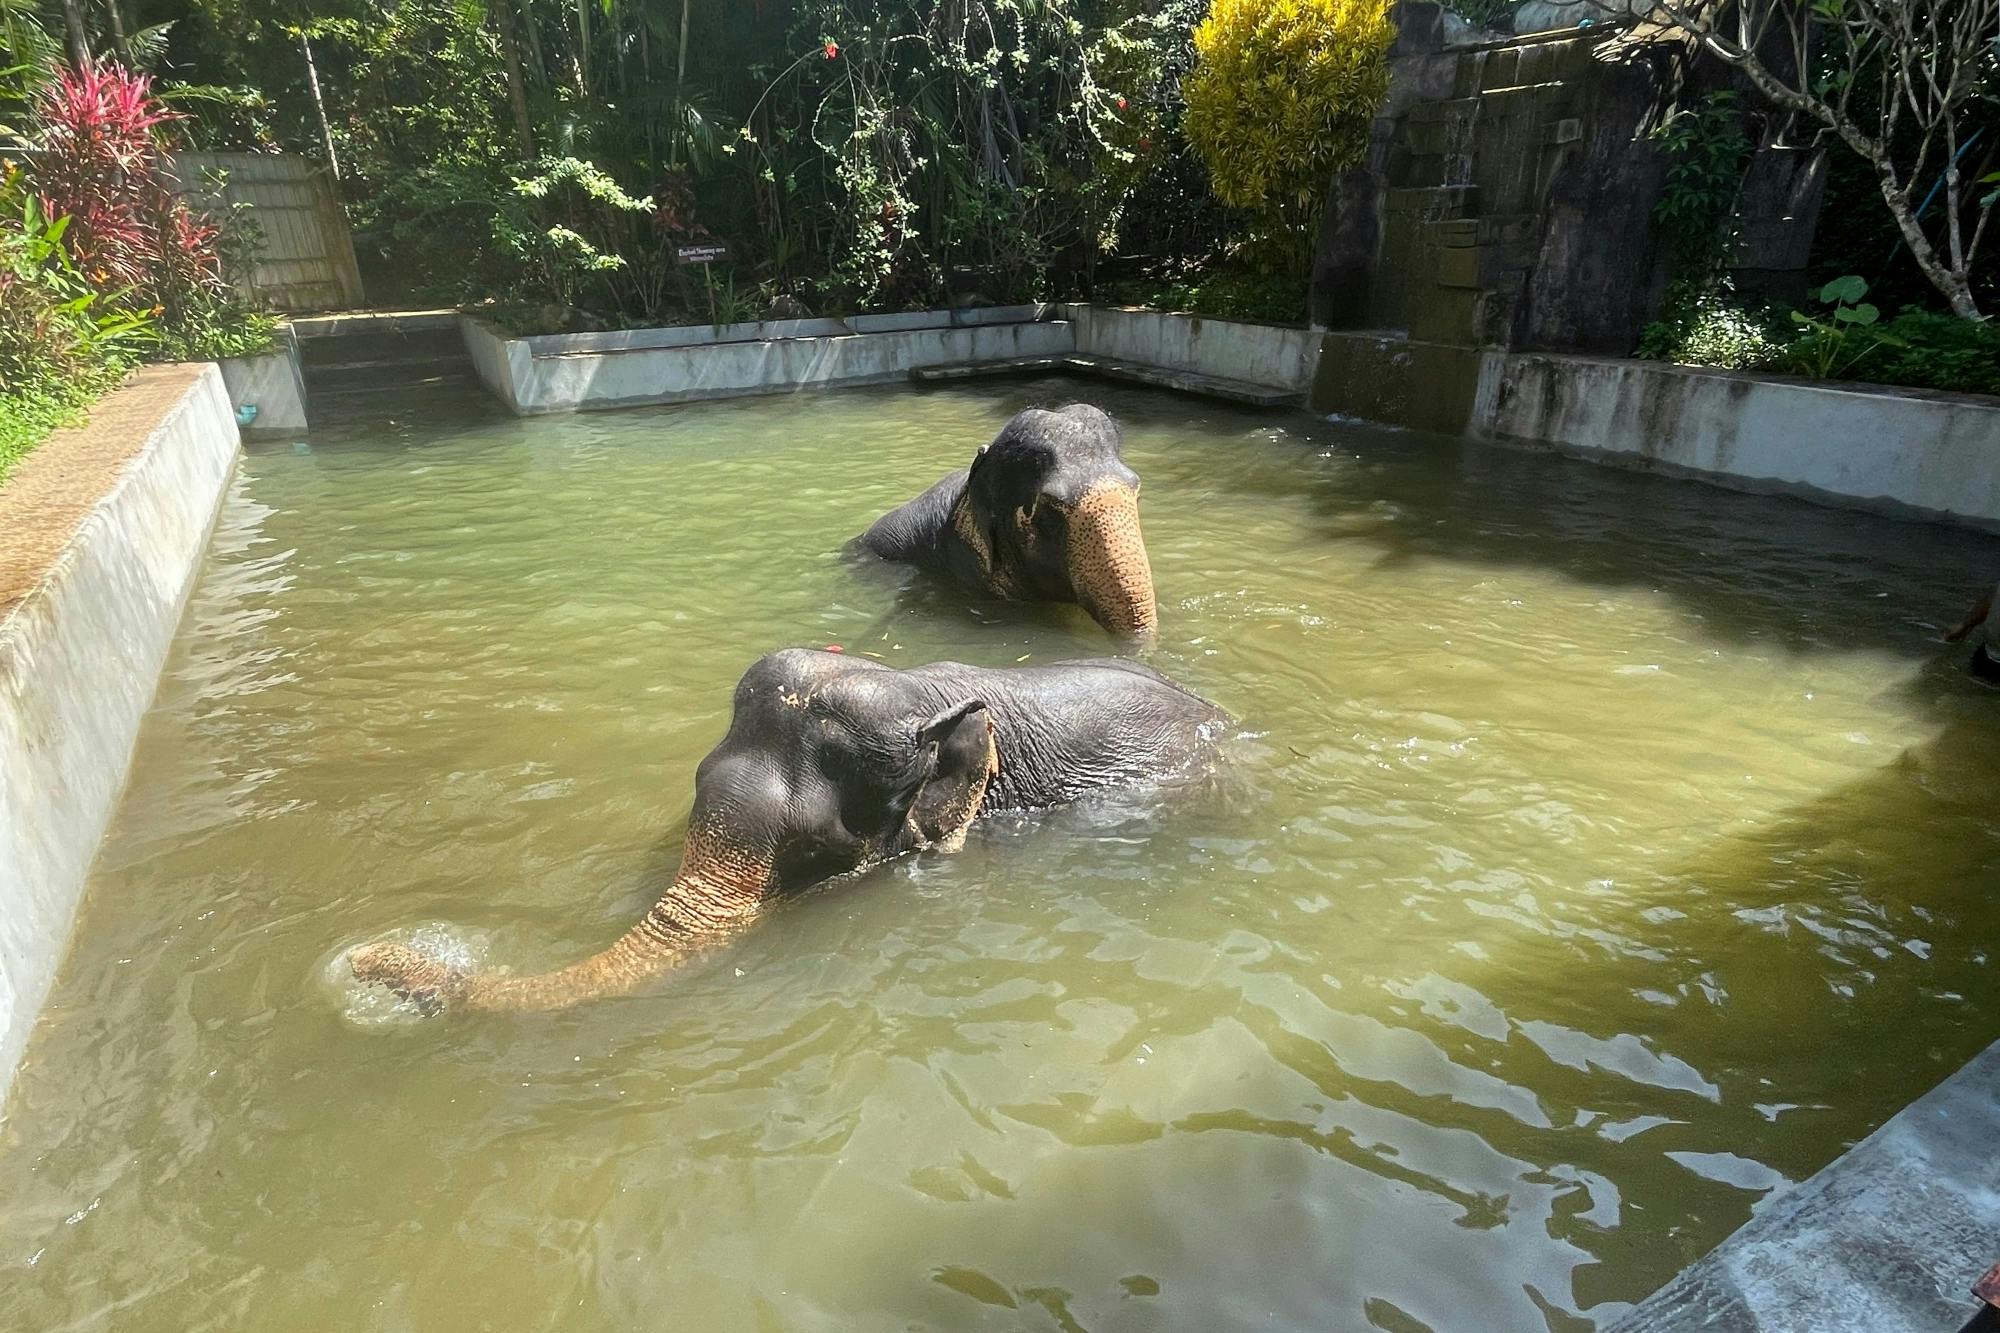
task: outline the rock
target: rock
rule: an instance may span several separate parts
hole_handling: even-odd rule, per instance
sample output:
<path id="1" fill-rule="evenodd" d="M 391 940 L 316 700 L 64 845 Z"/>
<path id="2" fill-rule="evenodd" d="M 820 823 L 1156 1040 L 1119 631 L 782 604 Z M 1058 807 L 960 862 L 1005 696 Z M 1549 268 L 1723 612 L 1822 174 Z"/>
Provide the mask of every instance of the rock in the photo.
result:
<path id="1" fill-rule="evenodd" d="M 766 318 L 773 320 L 794 320 L 812 318 L 812 312 L 804 303 L 788 293 L 781 293 L 771 302 Z"/>

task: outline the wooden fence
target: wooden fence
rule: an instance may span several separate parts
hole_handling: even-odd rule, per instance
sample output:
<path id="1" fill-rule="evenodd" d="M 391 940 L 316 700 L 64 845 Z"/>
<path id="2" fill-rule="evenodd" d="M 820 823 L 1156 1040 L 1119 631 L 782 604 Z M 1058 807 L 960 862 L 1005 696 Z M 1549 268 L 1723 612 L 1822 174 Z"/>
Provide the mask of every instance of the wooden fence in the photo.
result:
<path id="1" fill-rule="evenodd" d="M 180 191 L 193 202 L 218 213 L 240 205 L 254 222 L 258 237 L 249 274 L 241 285 L 254 304 L 277 310 L 295 312 L 360 308 L 365 302 L 350 230 L 331 179 L 322 166 L 307 159 L 276 154 L 183 152 L 172 157 Z M 219 177 L 223 183 L 219 192 L 213 185 Z"/>

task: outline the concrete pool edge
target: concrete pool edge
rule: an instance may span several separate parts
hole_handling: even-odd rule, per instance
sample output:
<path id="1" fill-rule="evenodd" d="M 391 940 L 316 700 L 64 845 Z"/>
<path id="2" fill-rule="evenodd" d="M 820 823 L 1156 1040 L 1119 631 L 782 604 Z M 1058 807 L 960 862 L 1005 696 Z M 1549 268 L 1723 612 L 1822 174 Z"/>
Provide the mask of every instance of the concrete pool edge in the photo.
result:
<path id="1" fill-rule="evenodd" d="M 1979 1307 L 1969 1288 L 2000 1255 L 2000 1190 L 1992 1182 L 1991 1149 L 2000 1138 L 2000 1043 L 1994 1043 L 1817 1174 L 1773 1196 L 1749 1221 L 1615 1324 L 1611 1333 L 1804 1333 L 1827 1328 L 1869 1329 L 1872 1333 L 1925 1333 L 1959 1329 Z"/>
<path id="2" fill-rule="evenodd" d="M 1677 476 L 1753 493 L 1784 495 L 1831 506 L 2000 533 L 2000 398 L 1702 369 L 1622 358 L 1454 347 L 1375 333 L 1326 333 L 1310 405 L 1315 412 L 1563 453 L 1581 460 Z"/>
<path id="3" fill-rule="evenodd" d="M 470 314 L 460 321 L 466 347 L 479 378 L 500 402 L 520 416 L 665 404 L 905 381 L 919 367 L 966 361 L 1018 359 L 1069 352 L 1075 344 L 1067 321 L 1043 319 L 829 333 L 809 331 L 798 336 L 716 337 L 701 341 L 602 346 L 598 334 L 512 338 Z"/>
<path id="4" fill-rule="evenodd" d="M 1304 396 L 1320 354 L 1321 335 L 1300 327 L 1216 319 L 1135 308 L 1064 304 L 731 325 L 716 329 L 663 329 L 512 338 L 472 313 L 459 322 L 475 371 L 491 393 L 517 415 L 618 408 L 902 381 L 918 370 L 944 366 L 1009 367 L 1074 356 L 1166 372 L 1161 386 L 1202 393 L 1205 381 Z M 1087 361 L 1069 368 L 1094 374 Z"/>
<path id="5" fill-rule="evenodd" d="M 58 433 L 31 456 L 52 494 L 64 491 L 62 523 L 74 523 L 51 549 L 31 554 L 20 600 L 0 615 L 0 1108 L 64 954 L 85 880 L 123 788 L 142 718 L 149 707 L 237 456 L 240 438 L 221 370 L 213 364 L 150 367 L 100 403 L 85 426 Z M 12 500 L 24 524 L 53 514 L 45 495 L 0 493 L 0 515 Z"/>

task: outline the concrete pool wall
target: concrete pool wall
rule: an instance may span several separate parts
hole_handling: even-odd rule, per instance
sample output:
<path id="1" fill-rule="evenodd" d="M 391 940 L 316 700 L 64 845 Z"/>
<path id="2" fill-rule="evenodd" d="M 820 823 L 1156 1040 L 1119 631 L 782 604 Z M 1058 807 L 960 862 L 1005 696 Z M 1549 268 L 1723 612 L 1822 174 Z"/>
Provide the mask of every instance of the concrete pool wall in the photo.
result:
<path id="1" fill-rule="evenodd" d="M 460 324 L 475 370 L 494 395 L 521 416 L 902 381 L 916 368 L 962 362 L 1016 360 L 1061 354 L 1074 350 L 1069 322 L 1045 317 L 1045 307 L 1014 307 L 992 310 L 787 321 L 706 328 L 674 328 L 510 338 L 474 316 Z"/>
<path id="2" fill-rule="evenodd" d="M 1311 401 L 1314 411 L 1563 452 L 1584 459 L 1699 479 L 1742 491 L 1783 494 L 1843 507 L 2000 531 L 2000 398 L 1736 373 L 1627 359 L 1454 347 L 1374 333 L 1326 334 Z"/>
<path id="3" fill-rule="evenodd" d="M 28 458 L 0 494 L 0 527 L 9 541 L 0 565 L 0 1099 L 4 1099 L 65 950 L 85 879 L 121 793 L 142 718 L 149 706 L 239 449 L 235 418 L 219 367 L 203 364 L 148 367 L 93 409 L 87 425 L 58 433 Z"/>
<path id="4" fill-rule="evenodd" d="M 1300 328 L 1122 308 L 1069 304 L 775 321 L 724 326 L 644 329 L 510 338 L 472 315 L 461 321 L 466 344 L 480 379 L 517 415 L 610 408 L 898 381 L 919 370 L 945 366 L 1029 367 L 1051 358 L 1080 373 L 1140 366 L 1301 395 L 1312 381 L 1322 335 Z"/>

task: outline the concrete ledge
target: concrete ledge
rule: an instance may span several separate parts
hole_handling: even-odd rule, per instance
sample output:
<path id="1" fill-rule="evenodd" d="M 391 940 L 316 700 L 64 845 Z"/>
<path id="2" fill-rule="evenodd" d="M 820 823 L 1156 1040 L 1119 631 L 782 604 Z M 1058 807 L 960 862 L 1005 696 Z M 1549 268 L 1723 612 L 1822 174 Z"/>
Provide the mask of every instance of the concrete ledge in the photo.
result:
<path id="1" fill-rule="evenodd" d="M 306 391 L 294 335 L 288 325 L 280 332 L 280 347 L 264 355 L 223 359 L 219 365 L 233 410 L 255 405 L 257 411 L 253 421 L 241 428 L 245 434 L 291 433 L 306 430 L 309 421 Z"/>
<path id="2" fill-rule="evenodd" d="M 983 361 L 920 367 L 911 372 L 913 379 L 934 382 L 985 376 L 1058 373 L 1069 372 L 1150 385 L 1179 392 L 1237 402 L 1256 407 L 1300 406 L 1304 395 L 1282 388 L 1225 379 L 1193 372 L 1077 354 L 1062 356 L 1047 356 L 1001 361 Z"/>
<path id="3" fill-rule="evenodd" d="M 718 326 L 696 325 L 530 336 L 521 339 L 535 356 L 699 346 L 796 338 L 815 338 L 1034 322 L 1050 317 L 1053 306 L 1031 305 L 747 322 Z"/>
<path id="4" fill-rule="evenodd" d="M 150 701 L 238 450 L 237 427 L 219 368 L 207 364 L 149 367 L 94 408 L 85 426 L 60 432 L 34 452 L 0 493 L 0 1099 L 8 1086 L 63 954 L 85 878 L 121 791 L 141 719 Z"/>
<path id="5" fill-rule="evenodd" d="M 1302 329 L 1149 311 L 1067 306 L 1025 306 L 736 325 L 719 329 L 660 329 L 511 339 L 474 316 L 461 319 L 461 330 L 476 372 L 494 395 L 519 415 L 616 407 L 888 382 L 931 368 L 950 368 L 953 377 L 982 372 L 986 366 L 1066 368 L 1263 405 L 1298 402 L 1311 382 L 1321 336 Z"/>
<path id="6" fill-rule="evenodd" d="M 1326 333 L 1309 406 L 1317 412 L 1559 451 L 1589 460 L 1699 479 L 1734 489 L 1790 495 L 1826 504 L 2000 531 L 2000 399 L 1716 371 L 1635 360 L 1462 348 L 1376 333 Z"/>
<path id="7" fill-rule="evenodd" d="M 1271 387 L 1302 394 L 1312 384 L 1321 349 L 1322 335 L 1302 328 L 1139 309 L 1073 304 L 1061 307 L 1075 328 L 1075 351 L 1083 355 Z"/>
<path id="8" fill-rule="evenodd" d="M 1953 1333 L 1979 1308 L 1969 1288 L 2000 1255 L 2000 1175 L 1994 1167 L 1994 1146 L 2000 1143 L 2000 1044 L 1995 1044 L 1818 1174 L 1766 1202 L 1751 1221 L 1641 1304 L 1613 1329 L 1615 1333 L 1807 1333 L 1836 1329 L 1889 1333 Z"/>
<path id="9" fill-rule="evenodd" d="M 455 308 L 440 308 L 428 310 L 396 311 L 362 311 L 313 316 L 295 316 L 289 322 L 297 337 L 306 339 L 359 334 L 404 335 L 412 333 L 453 329 L 461 318 Z"/>
<path id="10" fill-rule="evenodd" d="M 1064 321 L 987 322 L 961 327 L 929 327 L 900 331 L 618 347 L 598 350 L 600 335 L 508 340 L 480 321 L 469 319 L 462 326 L 476 372 L 495 394 L 519 415 L 689 401 L 896 381 L 918 366 L 1068 353 L 1073 341 L 1069 325 Z M 682 333 L 678 330 L 654 330 L 641 333 Z"/>
<path id="11" fill-rule="evenodd" d="M 1503 441 L 1545 445 L 1599 459 L 1697 477 L 1735 488 L 1791 494 L 1827 503 L 1909 517 L 1938 518 L 2000 532 L 2000 399 L 1775 378 L 1620 359 L 1486 353 L 1471 416 L 1473 431 Z"/>

